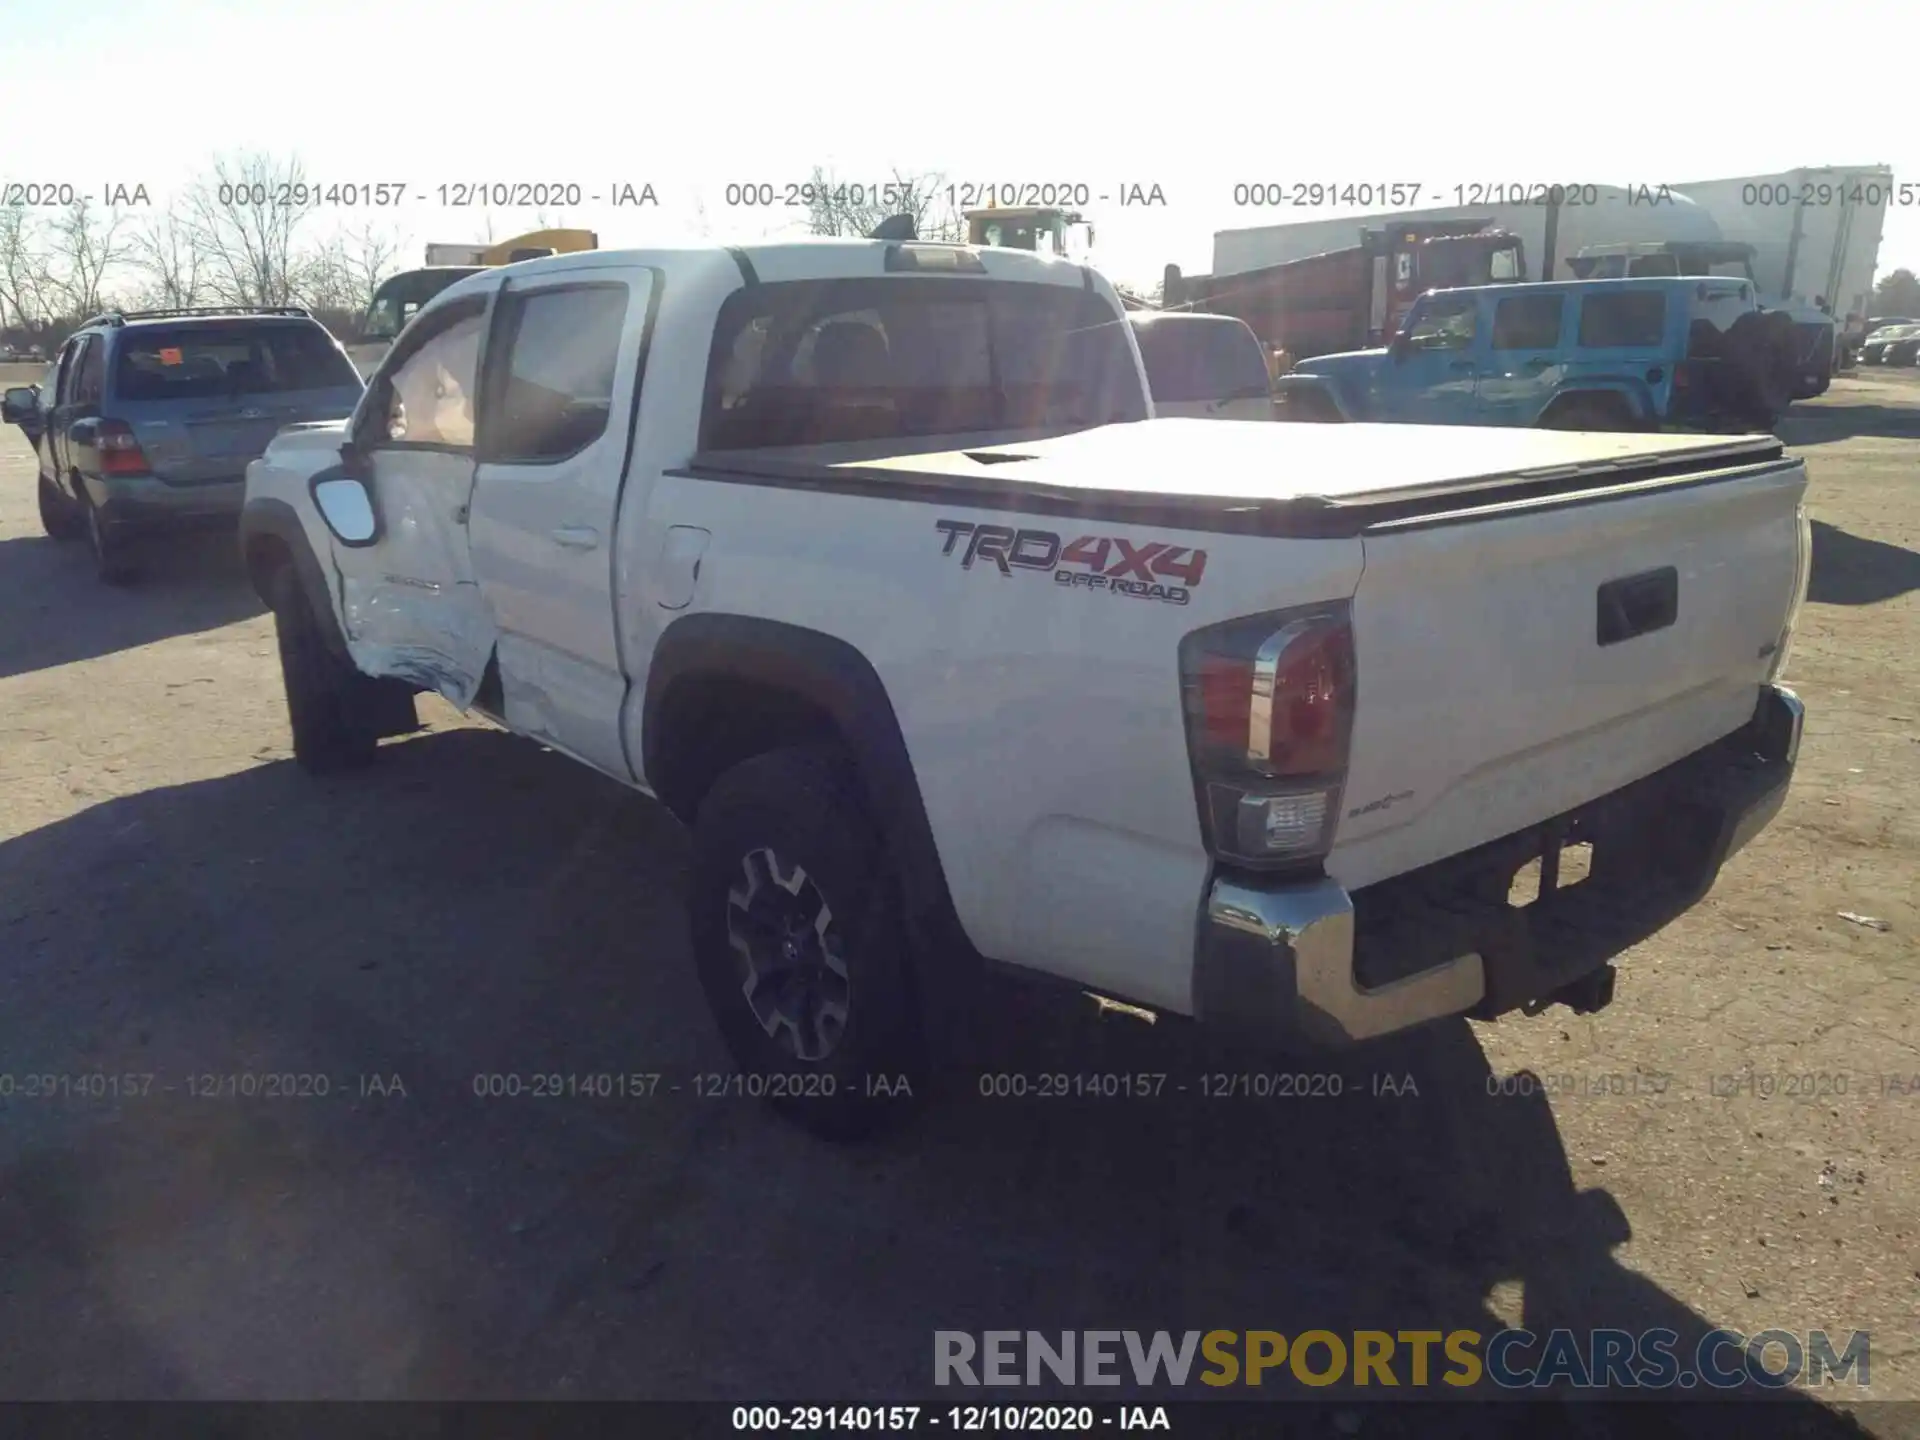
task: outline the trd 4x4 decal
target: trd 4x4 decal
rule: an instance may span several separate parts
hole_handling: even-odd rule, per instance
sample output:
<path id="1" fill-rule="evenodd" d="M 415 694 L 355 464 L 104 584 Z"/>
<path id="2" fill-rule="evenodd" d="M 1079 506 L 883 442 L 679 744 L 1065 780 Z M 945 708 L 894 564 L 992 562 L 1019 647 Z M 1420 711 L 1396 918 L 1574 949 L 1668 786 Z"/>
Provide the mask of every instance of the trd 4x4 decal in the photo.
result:
<path id="1" fill-rule="evenodd" d="M 963 569 L 971 569 L 980 561 L 992 561 L 1002 576 L 1011 576 L 1015 570 L 1051 571 L 1057 585 L 1184 605 L 1203 576 L 1208 552 L 1166 542 L 1136 543 L 1125 538 L 1089 535 L 1067 540 L 1055 532 L 942 519 L 935 528 L 946 537 L 941 554 L 951 556 L 959 550 Z"/>

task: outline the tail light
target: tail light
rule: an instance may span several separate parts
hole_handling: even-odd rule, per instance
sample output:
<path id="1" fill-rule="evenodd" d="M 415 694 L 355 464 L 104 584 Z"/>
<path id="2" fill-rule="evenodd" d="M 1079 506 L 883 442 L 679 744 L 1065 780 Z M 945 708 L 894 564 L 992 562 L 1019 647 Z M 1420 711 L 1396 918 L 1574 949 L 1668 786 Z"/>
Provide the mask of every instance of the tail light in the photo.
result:
<path id="1" fill-rule="evenodd" d="M 1773 653 L 1767 676 L 1767 683 L 1772 683 L 1783 674 L 1790 657 L 1793 634 L 1810 585 L 1812 552 L 1810 519 L 1804 500 L 1796 509 L 1796 570 L 1789 612 Z"/>
<path id="2" fill-rule="evenodd" d="M 1195 631 L 1181 641 L 1179 660 L 1189 748 L 1203 828 L 1210 851 L 1221 859 L 1260 868 L 1323 857 L 1331 843 L 1347 771 L 1355 692 L 1355 664 L 1349 606 L 1341 602 L 1255 616 Z"/>
<path id="3" fill-rule="evenodd" d="M 97 425 L 95 439 L 101 473 L 107 476 L 128 476 L 149 474 L 149 465 L 129 423 L 117 420 L 101 420 Z"/>

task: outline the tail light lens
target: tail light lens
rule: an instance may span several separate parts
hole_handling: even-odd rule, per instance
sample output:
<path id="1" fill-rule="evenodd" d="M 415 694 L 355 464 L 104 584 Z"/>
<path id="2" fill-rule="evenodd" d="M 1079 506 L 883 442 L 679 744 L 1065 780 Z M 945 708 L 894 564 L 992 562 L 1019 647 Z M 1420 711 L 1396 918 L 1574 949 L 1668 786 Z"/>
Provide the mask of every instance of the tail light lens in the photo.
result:
<path id="1" fill-rule="evenodd" d="M 1201 819 L 1210 851 L 1219 858 L 1260 868 L 1323 857 L 1331 843 L 1347 771 L 1355 692 L 1355 664 L 1349 608 L 1342 602 L 1250 617 L 1192 632 L 1181 642 L 1179 662 L 1189 746 Z"/>
<path id="2" fill-rule="evenodd" d="M 97 425 L 95 443 L 98 452 L 101 472 L 108 476 L 142 475 L 149 472 L 149 465 L 129 423 L 117 420 L 101 420 Z"/>
<path id="3" fill-rule="evenodd" d="M 1767 675 L 1767 683 L 1772 683 L 1783 674 L 1790 658 L 1793 634 L 1808 591 L 1811 575 L 1811 539 L 1810 518 L 1803 500 L 1796 510 L 1796 571 L 1789 612 L 1774 651 Z"/>

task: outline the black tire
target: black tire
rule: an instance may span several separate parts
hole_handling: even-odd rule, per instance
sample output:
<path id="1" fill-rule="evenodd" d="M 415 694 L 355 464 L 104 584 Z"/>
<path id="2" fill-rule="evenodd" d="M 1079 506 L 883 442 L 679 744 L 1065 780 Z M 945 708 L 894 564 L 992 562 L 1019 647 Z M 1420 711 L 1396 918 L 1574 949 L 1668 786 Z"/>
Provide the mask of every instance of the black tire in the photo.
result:
<path id="1" fill-rule="evenodd" d="M 848 758 L 835 747 L 808 746 L 756 755 L 724 773 L 704 798 L 695 817 L 689 905 L 694 957 L 704 992 L 748 1094 L 763 1096 L 782 1115 L 824 1139 L 857 1140 L 906 1120 L 927 1095 L 930 1075 L 897 886 Z"/>
<path id="2" fill-rule="evenodd" d="M 292 566 L 283 564 L 273 574 L 269 586 L 296 762 L 311 774 L 324 774 L 364 766 L 375 758 L 380 729 L 373 699 L 375 683 L 329 649 Z"/>
<path id="3" fill-rule="evenodd" d="M 79 503 L 83 512 L 83 523 L 93 557 L 97 576 L 103 583 L 114 586 L 127 585 L 136 575 L 136 569 L 129 551 L 128 536 L 106 522 L 99 506 L 91 502 L 83 493 Z"/>
<path id="4" fill-rule="evenodd" d="M 1576 396 L 1552 407 L 1539 423 L 1540 428 L 1575 431 L 1633 431 L 1640 428 L 1638 420 L 1620 403 L 1595 397 Z"/>
<path id="5" fill-rule="evenodd" d="M 71 500 L 63 494 L 43 475 L 38 480 L 38 505 L 40 518 L 45 534 L 57 541 L 70 541 L 80 538 L 86 531 L 85 519 Z"/>

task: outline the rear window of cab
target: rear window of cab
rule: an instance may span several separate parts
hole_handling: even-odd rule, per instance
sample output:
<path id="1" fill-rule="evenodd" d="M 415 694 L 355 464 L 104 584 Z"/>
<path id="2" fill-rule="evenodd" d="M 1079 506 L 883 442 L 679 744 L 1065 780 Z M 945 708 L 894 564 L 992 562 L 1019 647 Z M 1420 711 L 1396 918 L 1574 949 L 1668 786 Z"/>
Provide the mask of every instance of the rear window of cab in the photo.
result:
<path id="1" fill-rule="evenodd" d="M 178 399 L 210 399 L 343 387 L 360 388 L 358 373 L 327 332 L 316 324 L 284 323 L 144 327 L 119 333 L 114 386 L 116 399 L 139 402 Z"/>

